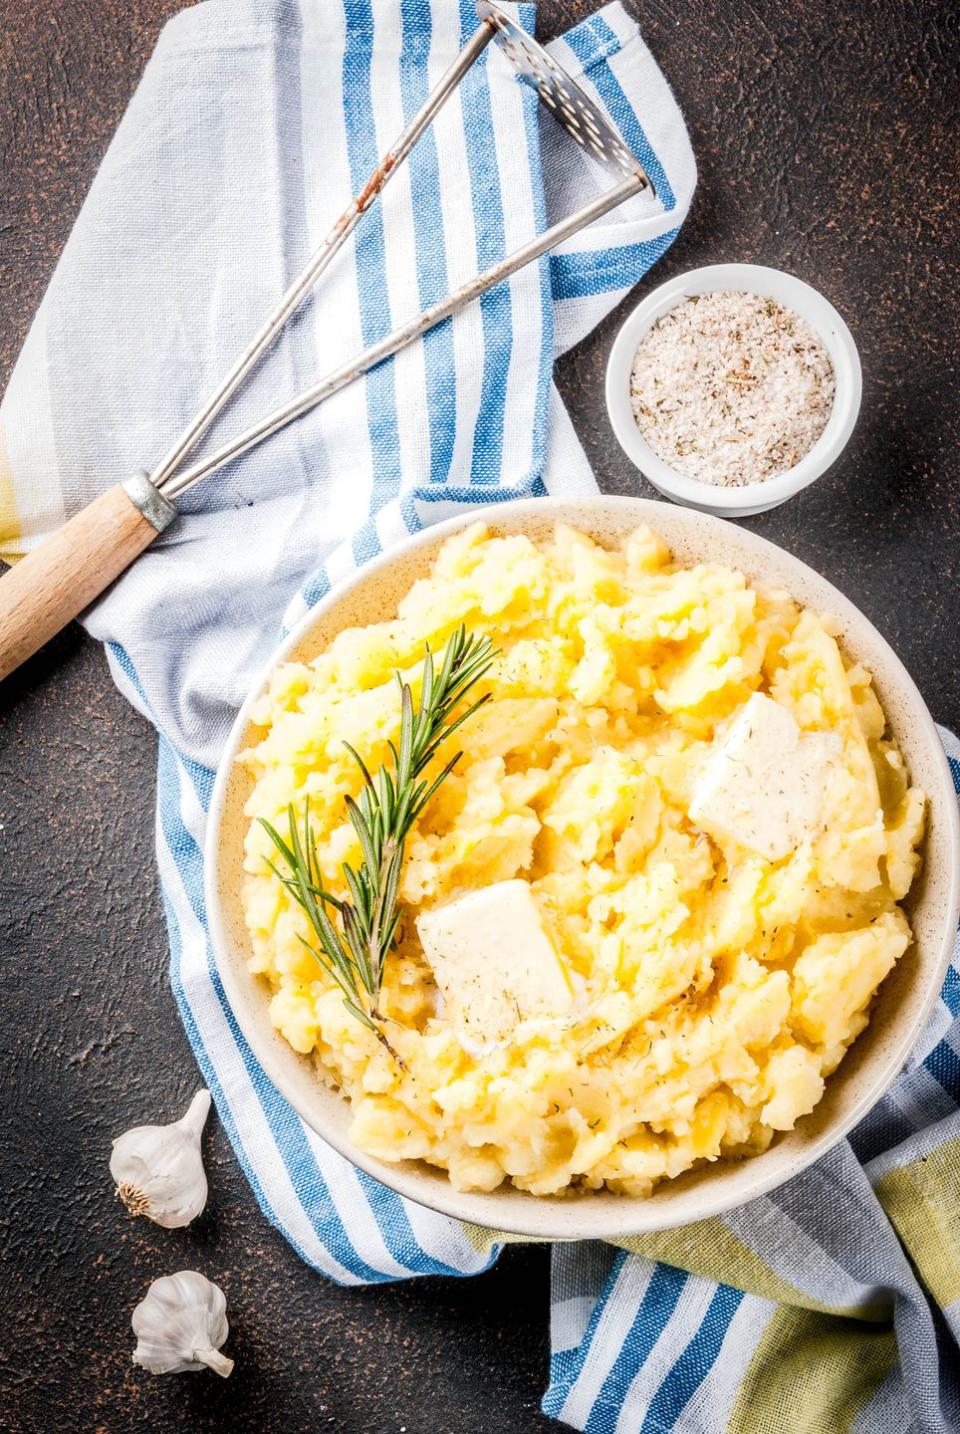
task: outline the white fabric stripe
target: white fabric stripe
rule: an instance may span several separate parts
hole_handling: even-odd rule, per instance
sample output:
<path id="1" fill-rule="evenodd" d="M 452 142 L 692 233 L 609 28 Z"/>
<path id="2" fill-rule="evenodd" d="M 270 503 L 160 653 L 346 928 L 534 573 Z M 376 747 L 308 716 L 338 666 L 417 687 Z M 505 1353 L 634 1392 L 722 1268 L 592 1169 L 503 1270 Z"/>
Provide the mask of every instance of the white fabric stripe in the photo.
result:
<path id="1" fill-rule="evenodd" d="M 551 1348 L 554 1353 L 574 1349 L 579 1345 L 583 1337 L 596 1304 L 596 1297 L 592 1295 L 582 1295 L 561 1300 L 553 1299 L 551 1303 L 550 1317 L 551 1321 Z"/>
<path id="2" fill-rule="evenodd" d="M 952 756 L 956 760 L 960 761 L 960 738 L 949 729 L 938 724 L 938 731 L 948 756 Z"/>
<path id="3" fill-rule="evenodd" d="M 466 1274 L 476 1273 L 486 1268 L 490 1261 L 490 1256 L 476 1249 L 467 1238 L 459 1222 L 436 1214 L 411 1201 L 405 1201 L 404 1206 L 413 1234 L 427 1258 L 444 1262 Z"/>
<path id="4" fill-rule="evenodd" d="M 434 123 L 440 192 L 438 200 L 443 219 L 448 280 L 452 290 L 470 279 L 478 271 L 477 244 L 472 202 L 468 202 L 470 178 L 463 95 L 480 82 L 476 71 L 450 96 Z M 480 304 L 470 304 L 452 319 L 452 329 L 456 391 L 456 420 L 451 472 L 459 482 L 467 481 L 471 470 L 474 434 L 482 387 L 484 343 Z M 460 49 L 460 21 L 458 4 L 452 3 L 433 8 L 434 29 L 430 55 L 430 82 L 435 85 L 445 67 L 445 60 Z"/>
<path id="5" fill-rule="evenodd" d="M 936 1120 L 943 1119 L 955 1111 L 956 1105 L 934 1076 L 924 1068 L 920 1067 L 894 1082 L 887 1092 L 887 1098 L 891 1100 L 914 1130 L 919 1130 Z"/>
<path id="6" fill-rule="evenodd" d="M 911 1072 L 921 1065 L 952 1028 L 956 1019 L 941 999 L 934 1008 L 927 1025 L 917 1045 L 912 1052 L 904 1067 L 905 1072 Z"/>
<path id="7" fill-rule="evenodd" d="M 327 571 L 331 586 L 335 586 L 349 577 L 356 569 L 356 563 L 349 542 L 344 541 L 332 552 L 327 562 Z"/>
<path id="8" fill-rule="evenodd" d="M 577 1349 L 583 1341 L 596 1305 L 606 1285 L 618 1253 L 608 1244 L 597 1242 L 580 1242 L 576 1244 L 558 1244 L 552 1250 L 550 1284 L 551 1308 L 550 1313 L 551 1353 L 557 1353 Z"/>
<path id="9" fill-rule="evenodd" d="M 392 178 L 379 201 L 384 231 L 386 266 L 381 282 L 388 301 L 391 329 L 415 315 L 421 307 L 418 289 L 417 263 L 418 247 L 414 221 L 410 163 L 403 164 Z M 419 340 L 396 355 L 392 361 L 395 386 L 397 428 L 402 472 L 429 471 L 430 433 L 423 340 Z M 374 8 L 374 45 L 370 84 L 376 99 L 377 152 L 383 155 L 401 132 L 405 122 L 400 70 L 403 42 L 399 14 L 391 8 Z"/>
<path id="10" fill-rule="evenodd" d="M 257 280 L 265 286 L 264 302 L 273 306 L 307 256 L 298 252 L 301 236 L 299 224 L 294 235 L 286 221 L 295 190 L 302 196 L 302 177 L 288 189 L 283 180 L 280 137 L 274 133 L 274 152 L 270 156 L 270 171 L 264 175 L 259 218 L 266 231 L 286 236 L 286 241 L 259 253 Z M 258 545 L 259 557 L 266 571 L 273 572 L 282 564 L 287 547 L 299 548 L 305 538 L 301 516 L 304 512 L 303 473 L 292 455 L 301 449 L 312 448 L 311 436 L 316 419 L 314 414 L 299 429 L 290 431 L 278 440 L 278 456 L 288 464 L 291 475 L 290 491 L 282 496 L 279 506 L 286 516 L 261 528 Z M 225 413 L 226 425 L 244 428 L 263 411 L 265 370 L 258 365 L 247 383 L 241 387 Z M 300 345 L 289 344 L 279 347 L 272 359 L 277 371 L 269 377 L 289 391 L 297 392 L 307 377 L 301 370 Z M 224 353 L 223 334 L 225 310 L 232 316 L 231 300 L 216 304 L 210 311 L 208 351 L 214 355 L 218 372 L 229 362 Z M 270 70 L 268 88 L 271 105 L 276 109 L 286 77 L 279 56 Z M 296 58 L 298 87 L 302 90 L 298 50 Z M 232 335 L 231 351 L 238 340 Z M 253 335 L 245 334 L 244 343 Z"/>
<path id="11" fill-rule="evenodd" d="M 302 619 L 308 610 L 307 605 L 299 594 L 290 603 L 283 617 L 283 632 L 291 631 Z"/>
<path id="12" fill-rule="evenodd" d="M 310 252 L 320 244 L 355 192 L 350 167 L 343 99 L 343 61 L 346 45 L 346 18 L 339 4 L 331 5 L 328 0 L 303 0 L 305 39 L 300 60 L 302 113 L 305 117 L 303 161 Z M 364 380 L 357 381 L 319 406 L 309 418 L 318 425 L 327 454 L 350 454 L 350 483 L 322 486 L 319 508 L 311 514 L 311 531 L 317 539 L 317 561 L 330 552 L 339 538 L 360 528 L 368 517 L 374 476 Z M 308 316 L 313 329 L 320 370 L 318 378 L 365 348 L 357 294 L 356 233 L 326 271 L 309 305 Z M 317 112 L 316 95 L 333 90 L 322 109 L 324 130 L 322 146 L 305 129 Z"/>
<path id="13" fill-rule="evenodd" d="M 393 546 L 404 539 L 407 535 L 407 530 L 398 501 L 393 501 L 382 508 L 376 519 L 376 530 L 381 546 L 385 550 Z"/>
<path id="14" fill-rule="evenodd" d="M 905 1165 L 922 1158 L 948 1141 L 960 1139 L 960 1111 L 955 1111 L 949 1116 L 910 1136 L 901 1144 L 880 1154 L 864 1166 L 868 1178 L 873 1186 L 888 1173 Z"/>
<path id="15" fill-rule="evenodd" d="M 206 831 L 207 815 L 203 808 L 196 788 L 187 771 L 181 764 L 177 764 L 180 783 L 179 794 L 179 806 L 181 819 L 185 828 L 193 838 L 198 847 L 202 852 Z M 206 946 L 206 933 L 204 932 L 205 942 Z"/>
<path id="16" fill-rule="evenodd" d="M 585 1424 L 606 1378 L 616 1361 L 632 1326 L 639 1306 L 654 1273 L 654 1263 L 631 1255 L 623 1263 L 612 1288 L 608 1294 L 580 1374 L 568 1394 L 560 1412 L 560 1418 L 580 1428 Z"/>
<path id="17" fill-rule="evenodd" d="M 677 105 L 666 79 L 638 32 L 634 29 L 633 37 L 625 47 L 609 56 L 607 64 L 627 96 L 643 97 L 642 127 L 651 147 L 660 160 L 677 201 L 673 214 L 674 224 L 680 223 L 686 216 L 696 183 L 696 164 L 692 149 L 684 134 L 680 143 L 673 115 Z"/>
<path id="18" fill-rule="evenodd" d="M 675 1309 L 641 1368 L 637 1372 L 626 1393 L 616 1424 L 616 1434 L 632 1434 L 640 1425 L 646 1409 L 675 1363 L 678 1356 L 697 1332 L 716 1291 L 716 1285 L 711 1281 L 691 1276 L 684 1287 Z"/>
<path id="19" fill-rule="evenodd" d="M 532 166 L 538 166 L 539 155 L 517 161 L 528 153 L 523 89 L 505 66 L 497 62 L 501 56 L 493 54 L 490 65 L 490 98 L 494 126 L 493 137 L 501 184 L 505 254 L 509 255 L 535 235 L 538 229 L 534 197 Z M 507 392 L 503 439 L 504 447 L 520 471 L 532 468 L 538 383 L 522 381 L 522 373 L 529 373 L 541 351 L 544 338 L 539 266 L 530 266 L 510 280 L 513 332 L 513 342 L 506 384 Z"/>
<path id="20" fill-rule="evenodd" d="M 733 1317 L 716 1360 L 705 1378 L 686 1406 L 684 1424 L 692 1430 L 726 1430 L 742 1381 L 754 1357 L 759 1341 L 777 1307 L 774 1303 L 747 1295 L 740 1304 Z"/>
<path id="21" fill-rule="evenodd" d="M 355 1168 L 328 1146 L 308 1128 L 304 1126 L 308 1143 L 321 1170 L 336 1212 L 353 1247 L 362 1253 L 367 1263 L 385 1274 L 400 1278 L 415 1273 L 409 1267 L 397 1261 L 390 1253 Z"/>
<path id="22" fill-rule="evenodd" d="M 752 1249 L 776 1274 L 822 1303 L 846 1307 L 866 1305 L 876 1301 L 876 1289 L 853 1278 L 813 1237 L 797 1224 L 777 1202 L 775 1196 L 759 1196 L 747 1206 L 728 1212 L 722 1220 L 746 1246 Z"/>
<path id="23" fill-rule="evenodd" d="M 574 497 L 598 492 L 597 484 L 571 420 L 555 386 L 551 384 L 549 399 L 549 416 L 546 459 L 542 477 L 548 493 L 551 497 Z"/>

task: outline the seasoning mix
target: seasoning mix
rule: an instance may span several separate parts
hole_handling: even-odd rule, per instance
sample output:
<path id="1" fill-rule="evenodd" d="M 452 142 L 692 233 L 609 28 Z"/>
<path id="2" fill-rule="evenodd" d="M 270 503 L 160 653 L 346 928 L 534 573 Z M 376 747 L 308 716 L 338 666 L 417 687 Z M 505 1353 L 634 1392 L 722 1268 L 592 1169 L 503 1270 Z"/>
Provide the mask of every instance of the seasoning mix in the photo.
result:
<path id="1" fill-rule="evenodd" d="M 640 343 L 631 372 L 631 403 L 642 436 L 659 458 L 676 471 L 701 482 L 727 487 L 758 483 L 794 467 L 816 443 L 829 419 L 836 387 L 831 360 L 816 330 L 796 313 L 773 300 L 749 292 L 720 291 L 687 297 L 655 324 Z"/>

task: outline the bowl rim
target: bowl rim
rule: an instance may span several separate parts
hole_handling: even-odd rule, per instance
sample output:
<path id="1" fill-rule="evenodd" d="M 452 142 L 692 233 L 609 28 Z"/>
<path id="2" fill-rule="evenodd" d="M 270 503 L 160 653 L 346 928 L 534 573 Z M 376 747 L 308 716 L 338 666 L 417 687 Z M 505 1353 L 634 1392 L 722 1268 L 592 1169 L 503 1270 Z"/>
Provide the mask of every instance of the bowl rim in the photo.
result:
<path id="1" fill-rule="evenodd" d="M 735 515 L 779 505 L 821 477 L 842 453 L 857 423 L 862 395 L 862 372 L 857 347 L 847 324 L 831 302 L 818 290 L 795 275 L 768 266 L 742 263 L 707 265 L 678 275 L 659 285 L 631 310 L 617 333 L 606 365 L 605 394 L 611 425 L 623 451 L 657 489 L 677 502 L 722 515 Z M 733 487 L 714 486 L 679 472 L 661 459 L 644 439 L 634 417 L 630 393 L 630 377 L 638 345 L 653 325 L 686 297 L 730 288 L 772 298 L 794 311 L 811 324 L 826 347 L 834 369 L 835 391 L 829 420 L 813 447 L 791 468 L 766 479 Z"/>
<path id="2" fill-rule="evenodd" d="M 630 496 L 595 494 L 521 499 L 469 509 L 421 529 L 364 564 L 304 613 L 260 670 L 234 720 L 219 761 L 208 810 L 203 848 L 204 894 L 213 963 L 237 1025 L 270 1082 L 322 1141 L 351 1163 L 399 1195 L 424 1208 L 496 1232 L 543 1240 L 618 1239 L 672 1229 L 741 1207 L 787 1182 L 828 1153 L 878 1102 L 910 1056 L 937 1000 L 952 952 L 960 909 L 960 807 L 955 799 L 945 802 L 946 828 L 941 837 L 949 849 L 949 885 L 944 901 L 945 920 L 939 938 L 939 951 L 927 989 L 910 1023 L 893 1043 L 880 1077 L 837 1119 L 800 1150 L 789 1168 L 762 1169 L 763 1154 L 738 1163 L 755 1173 L 747 1194 L 721 1186 L 706 1193 L 700 1210 L 671 1218 L 669 1199 L 658 1201 L 652 1218 L 643 1216 L 653 1208 L 647 1199 L 612 1195 L 617 1217 L 602 1221 L 576 1218 L 593 1204 L 592 1191 L 570 1198 L 538 1197 L 506 1185 L 491 1193 L 457 1191 L 445 1173 L 420 1162 L 385 1163 L 357 1148 L 341 1130 L 328 1127 L 309 1103 L 287 1087 L 276 1051 L 281 1039 L 269 1029 L 266 989 L 257 992 L 266 1022 L 248 1016 L 248 1007 L 232 995 L 239 988 L 230 957 L 230 941 L 218 879 L 219 837 L 231 782 L 253 708 L 275 668 L 289 659 L 308 634 L 353 588 L 391 566 L 399 557 L 439 543 L 474 522 L 483 521 L 496 530 L 499 522 L 534 517 L 540 526 L 551 510 L 569 513 L 570 508 L 634 511 L 637 526 L 648 520 L 654 527 L 664 506 L 655 500 Z M 883 652 L 899 688 L 913 701 L 944 790 L 954 796 L 953 780 L 937 728 L 912 678 L 885 638 L 859 609 L 826 579 L 793 554 L 753 532 L 708 514 L 682 509 L 671 514 L 676 522 L 686 510 L 693 528 L 707 524 L 720 540 L 731 527 L 762 560 L 771 552 L 809 578 L 829 596 L 831 612 L 866 631 Z M 530 1217 L 496 1213 L 493 1207 L 503 1199 L 520 1198 Z M 256 984 L 242 957 L 244 981 Z"/>

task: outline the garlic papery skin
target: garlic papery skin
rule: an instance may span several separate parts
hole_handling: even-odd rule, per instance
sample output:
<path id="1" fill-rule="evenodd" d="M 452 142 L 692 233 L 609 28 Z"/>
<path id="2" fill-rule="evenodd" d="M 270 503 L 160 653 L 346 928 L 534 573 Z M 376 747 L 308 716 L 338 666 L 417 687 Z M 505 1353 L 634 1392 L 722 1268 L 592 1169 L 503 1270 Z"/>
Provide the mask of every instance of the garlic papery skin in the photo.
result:
<path id="1" fill-rule="evenodd" d="M 176 1373 L 210 1368 L 223 1378 L 230 1375 L 235 1362 L 218 1352 L 229 1335 L 225 1297 L 220 1287 L 196 1271 L 185 1270 L 155 1280 L 133 1312 L 131 1323 L 138 1342 L 132 1357 L 134 1362 L 154 1374 Z"/>
<path id="2" fill-rule="evenodd" d="M 178 1121 L 166 1126 L 145 1125 L 131 1129 L 113 1142 L 110 1171 L 117 1184 L 117 1194 L 132 1215 L 145 1215 L 163 1227 L 174 1228 L 186 1226 L 204 1209 L 208 1189 L 200 1149 L 201 1134 L 211 1103 L 210 1091 L 202 1088 L 194 1097 L 185 1115 Z"/>

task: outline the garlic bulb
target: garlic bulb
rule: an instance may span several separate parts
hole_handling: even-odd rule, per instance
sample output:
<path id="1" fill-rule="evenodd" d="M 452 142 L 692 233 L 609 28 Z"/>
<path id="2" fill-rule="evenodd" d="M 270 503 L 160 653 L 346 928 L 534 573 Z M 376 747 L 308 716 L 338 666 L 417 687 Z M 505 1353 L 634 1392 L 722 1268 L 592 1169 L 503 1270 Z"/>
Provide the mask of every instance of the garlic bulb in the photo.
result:
<path id="1" fill-rule="evenodd" d="M 207 1366 L 224 1378 L 231 1373 L 235 1362 L 218 1352 L 229 1335 L 225 1296 L 220 1288 L 198 1272 L 187 1270 L 153 1281 L 141 1303 L 134 1309 L 131 1323 L 138 1342 L 132 1357 L 135 1363 L 156 1374 L 198 1371 Z"/>
<path id="2" fill-rule="evenodd" d="M 196 1094 L 183 1118 L 167 1126 L 139 1126 L 128 1131 L 113 1142 L 110 1171 L 117 1184 L 117 1193 L 132 1215 L 145 1215 L 167 1229 L 185 1226 L 203 1210 L 207 1196 L 207 1183 L 200 1151 L 201 1132 L 211 1104 L 210 1091 L 203 1089 Z"/>

